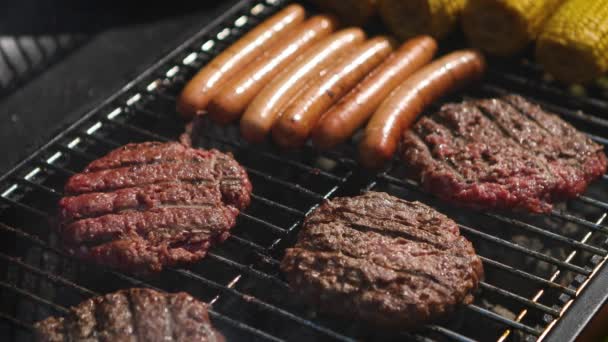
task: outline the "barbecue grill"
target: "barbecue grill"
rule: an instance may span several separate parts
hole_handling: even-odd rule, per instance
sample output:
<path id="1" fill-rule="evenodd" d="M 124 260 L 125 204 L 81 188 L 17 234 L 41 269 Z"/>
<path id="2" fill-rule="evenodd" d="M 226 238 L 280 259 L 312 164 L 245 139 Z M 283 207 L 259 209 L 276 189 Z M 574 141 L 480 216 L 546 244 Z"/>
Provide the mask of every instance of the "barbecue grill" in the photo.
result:
<path id="1" fill-rule="evenodd" d="M 211 304 L 210 314 L 214 324 L 229 340 L 352 340 L 382 338 L 449 341 L 496 340 L 501 341 L 574 339 L 608 297 L 605 286 L 608 282 L 608 224 L 608 175 L 594 183 L 586 194 L 554 209 L 549 215 L 483 213 L 455 208 L 421 191 L 417 183 L 407 178 L 404 167 L 397 162 L 378 173 L 367 173 L 356 166 L 354 144 L 348 144 L 332 152 L 318 153 L 308 145 L 298 152 L 283 153 L 270 144 L 252 146 L 239 139 L 238 127 L 219 127 L 207 122 L 198 146 L 231 152 L 247 170 L 254 186 L 251 206 L 240 215 L 232 236 L 223 244 L 212 248 L 204 261 L 182 268 L 171 268 L 154 277 L 139 277 L 96 266 L 92 267 L 64 253 L 52 232 L 57 201 L 67 178 L 91 161 L 128 142 L 176 140 L 184 129 L 175 112 L 175 98 L 185 83 L 198 69 L 245 32 L 287 3 L 279 0 L 240 2 L 69 127 L 0 178 L 0 262 L 5 270 L 0 281 L 0 335 L 12 340 L 31 340 L 33 323 L 48 316 L 65 314 L 70 306 L 92 296 L 130 287 L 149 287 L 172 292 L 185 291 Z M 463 307 L 448 319 L 399 336 L 384 336 L 372 329 L 310 311 L 290 292 L 278 266 L 285 248 L 294 243 L 302 218 L 325 199 L 340 195 L 356 195 L 367 190 L 384 191 L 409 200 L 419 200 L 434 207 L 457 221 L 463 234 L 472 242 L 483 261 L 486 274 L 474 303 Z M 533 64 L 500 63 L 490 63 L 490 70 L 483 83 L 467 90 L 465 97 L 495 96 L 508 92 L 516 92 L 528 97 L 562 116 L 604 146 L 608 143 L 608 120 L 588 113 L 606 113 L 608 103 L 597 97 L 572 97 L 561 88 L 542 81 L 539 68 Z M 462 100 L 461 95 L 446 100 Z"/>

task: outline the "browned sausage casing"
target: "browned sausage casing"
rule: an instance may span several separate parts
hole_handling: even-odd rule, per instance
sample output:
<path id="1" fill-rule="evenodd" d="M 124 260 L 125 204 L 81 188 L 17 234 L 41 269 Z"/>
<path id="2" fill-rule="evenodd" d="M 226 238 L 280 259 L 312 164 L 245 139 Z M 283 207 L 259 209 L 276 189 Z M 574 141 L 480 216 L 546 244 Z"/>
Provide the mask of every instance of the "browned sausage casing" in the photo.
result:
<path id="1" fill-rule="evenodd" d="M 366 127 L 360 146 L 360 158 L 363 165 L 370 168 L 379 168 L 387 161 L 391 159 L 396 149 L 402 132 L 411 126 L 417 116 L 425 107 L 445 93 L 480 77 L 485 69 L 485 60 L 479 52 L 471 50 L 464 50 L 451 53 L 440 58 L 419 70 L 407 79 L 386 98 L 374 114 Z"/>
<path id="2" fill-rule="evenodd" d="M 216 57 L 196 74 L 193 79 L 188 82 L 177 100 L 177 110 L 184 118 L 191 118 L 197 114 L 202 114 L 211 98 L 219 89 L 221 85 L 261 54 L 273 43 L 285 36 L 287 32 L 293 29 L 305 19 L 305 11 L 302 6 L 294 4 L 287 7 L 260 24 Z"/>
<path id="3" fill-rule="evenodd" d="M 258 93 L 247 108 L 241 119 L 240 125 L 241 133 L 246 140 L 253 142 L 260 142 L 264 140 L 278 116 L 289 102 L 295 98 L 297 93 L 315 77 L 319 77 L 322 71 L 338 57 L 362 42 L 365 38 L 365 34 L 360 28 L 349 28 L 335 33 L 317 43 L 295 60 L 273 80 Z"/>
<path id="4" fill-rule="evenodd" d="M 360 83 L 330 108 L 321 118 L 313 130 L 313 143 L 318 147 L 325 149 L 330 148 L 348 139 L 373 113 L 390 92 L 394 89 L 407 77 L 430 61 L 436 52 L 437 44 L 431 36 L 420 36 L 407 41 L 376 68 Z"/>
<path id="5" fill-rule="evenodd" d="M 310 18 L 298 26 L 285 37 L 275 43 L 265 52 L 223 85 L 218 93 L 212 97 L 208 107 L 208 112 L 211 118 L 218 123 L 225 124 L 239 118 L 251 101 L 268 82 L 300 54 L 316 42 L 330 34 L 336 28 L 336 22 L 332 17 L 321 15 Z"/>
<path id="6" fill-rule="evenodd" d="M 281 146 L 286 148 L 299 147 L 305 142 L 321 114 L 351 89 L 371 70 L 385 59 L 392 51 L 391 41 L 384 37 L 377 37 L 367 41 L 328 70 L 326 75 L 318 80 L 295 99 L 285 110 L 272 129 L 273 140 Z"/>

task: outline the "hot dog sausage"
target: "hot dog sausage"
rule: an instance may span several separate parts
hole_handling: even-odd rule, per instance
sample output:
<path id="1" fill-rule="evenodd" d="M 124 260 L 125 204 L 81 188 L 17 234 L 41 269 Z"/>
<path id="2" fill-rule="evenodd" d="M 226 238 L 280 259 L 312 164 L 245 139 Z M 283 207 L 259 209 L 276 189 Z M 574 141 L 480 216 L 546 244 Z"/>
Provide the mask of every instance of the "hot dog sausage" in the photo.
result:
<path id="1" fill-rule="evenodd" d="M 284 38 L 276 42 L 265 52 L 242 70 L 234 77 L 225 83 L 217 94 L 211 98 L 208 108 L 208 112 L 212 119 L 218 123 L 225 124 L 239 118 L 247 106 L 259 91 L 278 73 L 297 57 L 313 44 L 331 33 L 336 26 L 335 20 L 329 16 L 320 15 L 309 19 L 292 31 Z"/>
<path id="2" fill-rule="evenodd" d="M 348 139 L 373 113 L 390 92 L 394 89 L 408 76 L 426 64 L 432 59 L 437 47 L 436 41 L 431 36 L 420 36 L 407 41 L 367 76 L 353 89 L 330 108 L 320 119 L 313 131 L 312 139 L 316 146 L 322 148 L 330 148 Z"/>
<path id="3" fill-rule="evenodd" d="M 418 114 L 429 104 L 445 93 L 480 77 L 485 69 L 485 60 L 481 54 L 472 50 L 464 50 L 451 53 L 442 57 L 421 69 L 408 78 L 385 99 L 373 115 L 366 127 L 359 149 L 361 162 L 365 167 L 374 168 L 382 166 L 384 162 L 391 159 L 397 147 L 398 142 L 403 131 L 411 126 Z"/>
<path id="4" fill-rule="evenodd" d="M 247 108 L 240 122 L 241 133 L 246 140 L 253 142 L 261 142 L 270 130 L 278 115 L 303 87 L 303 85 L 309 83 L 314 77 L 318 77 L 321 72 L 340 55 L 362 42 L 365 38 L 365 33 L 359 28 L 349 28 L 333 34 L 314 45 L 292 63 L 273 80 L 260 91 L 255 97 Z"/>
<path id="5" fill-rule="evenodd" d="M 319 79 L 290 104 L 272 128 L 272 134 L 275 142 L 283 147 L 298 147 L 304 143 L 321 114 L 353 87 L 372 69 L 383 61 L 392 51 L 391 41 L 384 37 L 377 37 L 367 41 L 334 66 L 330 68 L 325 76 Z"/>
<path id="6" fill-rule="evenodd" d="M 258 56 L 273 43 L 277 41 L 303 21 L 305 17 L 305 11 L 302 6 L 294 4 L 287 7 L 260 24 L 216 57 L 196 74 L 193 79 L 188 82 L 177 100 L 177 111 L 186 118 L 191 118 L 198 113 L 202 114 L 212 96 L 218 91 L 220 86 Z"/>

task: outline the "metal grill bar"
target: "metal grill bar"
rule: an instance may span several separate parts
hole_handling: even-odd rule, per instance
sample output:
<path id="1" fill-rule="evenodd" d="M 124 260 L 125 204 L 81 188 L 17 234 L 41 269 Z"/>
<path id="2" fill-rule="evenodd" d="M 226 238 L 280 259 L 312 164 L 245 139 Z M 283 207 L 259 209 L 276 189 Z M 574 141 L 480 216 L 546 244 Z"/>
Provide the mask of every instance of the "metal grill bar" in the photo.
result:
<path id="1" fill-rule="evenodd" d="M 589 197 L 587 196 L 582 195 L 578 197 L 578 201 L 579 200 L 597 207 L 603 209 L 608 210 L 608 203 L 603 202 Z"/>
<path id="2" fill-rule="evenodd" d="M 533 251 L 514 243 L 512 243 L 494 236 L 460 224 L 459 223 L 459 228 L 464 231 L 473 235 L 478 236 L 484 239 L 514 250 L 530 256 L 534 257 L 538 259 L 570 270 L 584 275 L 589 275 L 591 271 L 578 266 L 567 263 L 553 257 L 548 256 L 539 252 Z"/>
<path id="3" fill-rule="evenodd" d="M 577 253 L 576 251 L 572 251 L 564 261 L 568 263 L 575 257 Z M 538 301 L 545 291 L 542 289 L 540 289 L 533 298 L 534 301 Z M 521 321 L 527 314 L 527 310 L 522 310 L 518 316 L 516 320 Z M 507 338 L 511 331 L 507 330 L 503 334 L 499 340 L 499 342 L 503 341 Z M 559 275 L 561 271 L 557 269 L 553 274 L 550 279 L 552 281 L 556 279 Z M 588 232 L 585 236 L 581 241 L 586 242 L 591 236 L 591 232 Z M 596 222 L 599 224 L 606 218 L 607 214 L 606 213 Z M 553 325 L 549 325 L 550 328 Z M 567 305 L 563 307 L 565 307 L 569 304 L 565 304 Z M 546 332 L 542 333 L 545 334 Z"/>
<path id="4" fill-rule="evenodd" d="M 79 132 L 79 136 L 84 138 L 85 139 L 92 141 L 95 143 L 97 143 L 105 145 L 111 148 L 117 148 L 121 146 L 121 144 L 106 138 L 102 138 L 97 136 L 94 134 L 89 134 L 86 132 Z"/>
<path id="5" fill-rule="evenodd" d="M 0 319 L 2 319 L 9 322 L 13 325 L 21 328 L 22 329 L 30 331 L 34 329 L 34 327 L 30 324 L 25 323 L 20 320 L 16 319 L 13 317 L 2 312 L 0 312 Z"/>
<path id="6" fill-rule="evenodd" d="M 484 213 L 485 216 L 488 216 L 502 222 L 508 223 L 519 228 L 521 228 L 552 239 L 558 241 L 565 243 L 572 247 L 584 250 L 600 255 L 604 255 L 608 253 L 605 249 L 600 248 L 583 243 L 575 239 L 569 238 L 558 234 L 532 225 L 518 220 L 504 217 L 496 214 Z"/>
<path id="7" fill-rule="evenodd" d="M 566 98 L 587 106 L 596 108 L 599 110 L 604 110 L 608 109 L 606 102 L 588 97 L 574 97 L 570 94 L 556 87 L 550 86 L 542 82 L 533 82 L 533 80 L 517 75 L 503 69 L 498 71 L 496 68 L 488 68 L 488 74 L 489 78 L 502 80 L 528 89 L 530 93 L 541 92 L 547 95 L 559 98 Z M 525 68 L 526 64 L 524 63 L 517 65 Z"/>
<path id="8" fill-rule="evenodd" d="M 53 273 L 41 270 L 26 263 L 16 258 L 7 255 L 3 253 L 0 253 L 0 259 L 2 259 L 18 266 L 23 269 L 56 283 L 69 287 L 73 288 L 82 294 L 90 296 L 94 296 L 98 294 L 75 283 Z"/>
<path id="9" fill-rule="evenodd" d="M 232 288 L 225 287 L 190 271 L 183 269 L 172 269 L 170 270 L 176 272 L 179 274 L 198 281 L 207 285 L 217 290 L 222 293 L 231 295 L 245 302 L 254 304 L 260 308 L 265 310 L 279 314 L 284 317 L 299 323 L 300 324 L 339 340 L 346 341 L 357 341 L 347 337 L 334 331 L 313 323 L 308 320 L 295 315 L 290 312 L 267 303 L 256 298 L 242 293 Z"/>
<path id="10" fill-rule="evenodd" d="M 26 233 L 18 229 L 13 228 L 0 222 L 0 229 L 10 232 L 35 244 L 40 247 L 64 258 L 72 259 L 72 257 L 49 245 L 42 240 L 32 235 Z M 241 322 L 236 321 L 222 314 L 209 310 L 211 317 L 225 322 L 238 329 L 244 330 L 269 340 L 278 341 L 283 341 L 262 331 L 251 327 Z M 135 286 L 152 288 L 159 291 L 163 290 L 159 288 L 137 279 L 114 271 L 109 271 L 109 273 L 129 282 Z M 16 288 L 10 284 L 4 282 L 0 282 L 0 286 L 4 287 L 8 286 L 11 290 L 18 289 L 17 293 L 29 298 L 32 297 L 36 301 L 38 297 L 26 291 L 22 290 Z M 80 286 L 75 287 L 71 285 L 70 286 L 78 290 L 83 289 L 91 294 L 98 295 L 97 293 L 88 289 L 85 289 Z M 35 273 L 42 274 L 47 273 L 30 265 L 26 266 L 32 269 L 36 269 Z M 40 298 L 52 307 L 57 305 Z M 8 261 L 15 262 L 16 258 L 9 258 Z M 64 314 L 67 313 L 67 308 L 63 307 L 65 311 Z M 65 280 L 64 284 L 72 283 Z M 55 278 L 60 280 L 60 277 Z M 31 325 L 27 325 L 29 326 L 31 330 Z"/>
<path id="11" fill-rule="evenodd" d="M 559 311 L 541 304 L 536 303 L 528 299 L 494 285 L 489 284 L 485 282 L 481 282 L 482 288 L 487 289 L 485 290 L 496 292 L 504 296 L 522 303 L 531 308 L 534 308 L 554 316 L 559 316 Z M 249 274 L 259 277 L 266 280 L 270 280 L 276 284 L 282 284 L 281 287 L 287 289 L 288 285 L 281 280 L 275 277 L 259 271 L 252 269 L 234 262 L 231 262 L 232 265 L 238 265 L 239 269 L 244 271 Z M 518 326 L 518 322 L 499 316 L 502 318 L 497 321 L 496 314 L 490 315 L 485 315 L 485 311 L 479 313 L 487 317 L 500 323 L 506 324 L 508 326 Z M 278 266 L 279 261 L 270 257 L 266 257 L 273 265 Z M 445 332 L 450 330 L 446 328 L 440 328 L 441 331 Z M 232 289 L 228 289 L 229 291 L 238 292 L 238 291 Z M 249 297 L 243 294 L 236 294 L 239 295 Z M 451 332 L 455 336 L 459 334 Z M 255 299 L 247 299 L 249 300 L 256 300 Z"/>
<path id="12" fill-rule="evenodd" d="M 465 226 L 460 224 L 460 228 L 484 239 L 534 257 L 541 260 L 560 266 L 585 275 L 589 275 L 590 271 L 574 265 L 560 261 L 560 260 L 526 248 L 512 242 L 507 241 L 490 234 L 484 233 L 474 228 Z M 509 219 L 493 214 L 484 214 L 491 217 L 497 218 L 505 222 L 518 222 L 517 227 L 524 227 L 529 230 L 533 230 L 536 232 L 544 232 L 543 235 L 555 238 L 560 235 L 551 232 L 545 231 L 540 228 L 515 220 Z M 422 192 L 417 186 L 413 186 L 411 180 L 410 182 L 401 180 L 386 174 L 387 173 L 382 173 L 379 177 L 394 184 L 401 185 L 419 192 Z M 558 239 L 564 242 L 568 242 L 570 245 L 580 247 L 589 250 L 595 250 L 597 249 L 592 246 L 587 245 L 581 242 L 572 242 L 568 237 L 562 237 Z M 606 255 L 606 251 L 602 249 L 597 251 L 602 255 Z"/>
<path id="13" fill-rule="evenodd" d="M 70 311 L 66 307 L 56 304 L 43 298 L 29 292 L 21 289 L 11 284 L 7 283 L 3 281 L 0 281 L 0 287 L 9 290 L 18 294 L 28 299 L 39 303 L 52 309 L 61 314 L 66 314 Z"/>
<path id="14" fill-rule="evenodd" d="M 297 209 L 289 207 L 271 200 L 261 196 L 255 194 L 251 194 L 252 199 L 259 201 L 265 204 L 273 207 L 279 209 L 289 212 L 298 216 L 303 216 L 306 214 L 305 213 Z"/>
<path id="15" fill-rule="evenodd" d="M 4 196 L 0 196 L 0 201 L 2 201 L 12 206 L 17 207 L 34 214 L 45 219 L 49 218 L 50 214 L 17 201 L 11 199 Z"/>
<path id="16" fill-rule="evenodd" d="M 498 293 L 503 296 L 526 305 L 527 306 L 544 312 L 553 316 L 559 316 L 559 311 L 555 309 L 546 306 L 532 301 L 526 298 L 505 290 L 495 286 L 482 281 L 480 282 L 480 286 L 482 289 Z"/>
<path id="17" fill-rule="evenodd" d="M 295 167 L 305 172 L 315 173 L 316 175 L 320 175 L 328 179 L 336 181 L 344 181 L 344 179 L 327 172 L 290 159 L 286 156 L 279 157 L 279 156 L 263 151 L 260 151 L 244 145 L 236 141 L 225 139 L 221 137 L 217 136 L 212 136 L 207 133 L 202 132 L 201 136 L 215 141 L 247 151 L 249 153 L 267 158 L 279 163 Z"/>
<path id="18" fill-rule="evenodd" d="M 484 266 L 488 265 L 499 268 L 510 273 L 517 275 L 527 280 L 533 281 L 538 283 L 558 290 L 569 295 L 575 295 L 576 291 L 572 289 L 568 288 L 556 283 L 537 276 L 533 274 L 517 269 L 494 260 L 483 256 L 480 256 L 483 262 Z"/>
<path id="19" fill-rule="evenodd" d="M 542 332 L 538 330 L 521 323 L 512 320 L 504 317 L 493 312 L 473 304 L 466 306 L 470 310 L 491 318 L 496 321 L 508 326 L 525 332 L 531 334 L 535 336 L 539 336 Z"/>

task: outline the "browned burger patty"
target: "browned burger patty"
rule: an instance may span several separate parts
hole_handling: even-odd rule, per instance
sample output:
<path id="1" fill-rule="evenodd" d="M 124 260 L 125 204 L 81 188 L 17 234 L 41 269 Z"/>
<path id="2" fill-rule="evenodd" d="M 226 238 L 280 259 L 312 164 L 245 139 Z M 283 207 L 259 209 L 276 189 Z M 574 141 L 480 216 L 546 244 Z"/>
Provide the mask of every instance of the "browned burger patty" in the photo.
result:
<path id="1" fill-rule="evenodd" d="M 66 196 L 60 202 L 60 234 L 69 252 L 86 259 L 125 270 L 144 273 L 160 271 L 164 265 L 171 265 L 181 262 L 194 262 L 204 257 L 210 246 L 227 238 L 240 210 L 248 206 L 252 188 L 245 171 L 231 156 L 215 150 L 203 150 L 190 148 L 178 143 L 147 142 L 138 144 L 128 144 L 89 164 L 85 171 L 71 177 L 65 187 Z"/>
<path id="2" fill-rule="evenodd" d="M 139 288 L 133 288 L 89 299 L 70 309 L 66 317 L 51 317 L 35 324 L 37 340 L 42 342 L 87 341 L 129 342 L 133 341 L 160 342 L 179 341 L 188 342 L 193 341 L 224 342 L 224 337 L 213 328 L 208 316 L 207 305 L 197 300 L 185 293 L 163 293 L 149 289 Z"/>
<path id="3" fill-rule="evenodd" d="M 602 147 L 554 114 L 549 113 L 519 96 L 511 95 L 496 99 L 489 99 L 444 105 L 437 114 L 420 119 L 413 128 L 404 134 L 402 157 L 409 169 L 415 173 L 425 189 L 443 199 L 459 205 L 476 208 L 521 209 L 538 213 L 551 211 L 553 202 L 575 197 L 584 192 L 589 183 L 606 172 L 607 160 Z"/>
<path id="4" fill-rule="evenodd" d="M 338 198 L 325 202 L 307 218 L 294 248 L 287 249 L 281 268 L 286 274 L 290 286 L 304 301 L 313 305 L 321 311 L 381 326 L 398 329 L 411 328 L 430 321 L 454 310 L 457 305 L 472 302 L 473 295 L 483 274 L 482 265 L 470 242 L 460 235 L 455 222 L 424 204 L 402 200 L 384 193 L 369 192 L 364 195 L 350 198 Z"/>

